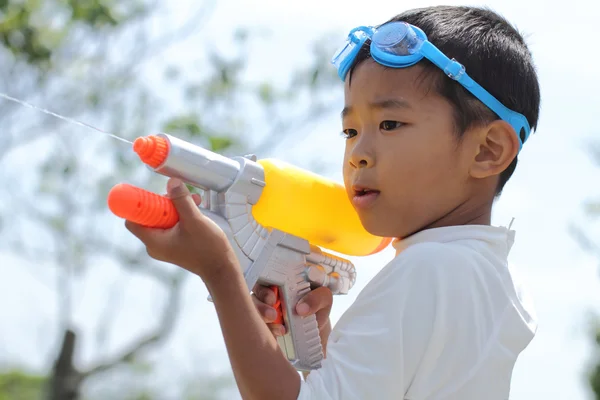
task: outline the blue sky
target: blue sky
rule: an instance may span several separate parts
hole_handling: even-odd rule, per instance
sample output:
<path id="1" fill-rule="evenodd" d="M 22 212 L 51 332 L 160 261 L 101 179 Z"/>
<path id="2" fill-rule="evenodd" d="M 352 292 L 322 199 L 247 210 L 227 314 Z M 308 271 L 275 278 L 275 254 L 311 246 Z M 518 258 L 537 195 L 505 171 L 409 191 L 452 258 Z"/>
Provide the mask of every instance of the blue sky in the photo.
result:
<path id="1" fill-rule="evenodd" d="M 591 348 L 585 326 L 588 310 L 600 310 L 600 282 L 597 271 L 598 260 L 582 252 L 567 231 L 568 224 L 573 222 L 592 227 L 580 210 L 585 199 L 600 198 L 599 172 L 585 150 L 588 140 L 600 137 L 597 121 L 600 104 L 596 94 L 600 92 L 600 80 L 595 70 L 600 61 L 598 53 L 591 52 L 587 38 L 598 37 L 597 17 L 600 7 L 595 2 L 579 0 L 568 2 L 532 0 L 528 1 L 500 0 L 483 3 L 505 16 L 526 34 L 538 68 L 542 91 L 542 109 L 539 127 L 522 152 L 517 170 L 494 209 L 493 224 L 508 225 L 513 217 L 516 240 L 510 259 L 528 286 L 535 302 L 539 321 L 538 334 L 515 367 L 511 399 L 586 399 L 583 371 Z M 272 35 L 254 46 L 248 74 L 258 80 L 267 77 L 284 82 L 292 66 L 307 62 L 312 41 L 329 32 L 340 32 L 340 43 L 348 30 L 358 25 L 377 24 L 406 9 L 436 4 L 423 1 L 380 1 L 360 2 L 339 0 L 290 2 L 270 0 L 219 0 L 213 17 L 201 33 L 216 46 L 230 33 L 232 24 L 268 29 Z M 47 327 L 53 325 L 56 299 L 51 285 L 53 270 L 49 269 L 41 275 L 33 274 L 30 267 L 17 267 L 21 261 L 0 253 L 0 291 L 2 298 L 19 300 L 20 307 L 9 307 L 4 300 L 0 306 L 1 355 L 3 359 L 23 360 L 40 368 L 47 360 L 34 357 L 37 346 L 49 355 L 51 342 L 47 339 Z M 192 278 L 186 286 L 183 316 L 174 337 L 161 353 L 159 385 L 172 378 L 225 368 L 227 361 L 214 310 L 206 300 L 206 290 L 200 281 Z M 155 315 L 153 310 L 164 297 L 158 286 L 143 278 L 123 275 L 116 265 L 109 262 L 91 273 L 76 290 L 78 305 L 75 318 L 87 331 L 93 332 L 106 297 L 101 288 L 116 281 L 131 283 L 120 299 L 122 307 L 106 351 L 115 349 L 146 328 Z M 339 116 L 333 114 L 304 135 L 294 138 L 294 147 L 279 148 L 276 156 L 302 165 L 302 155 L 309 151 L 327 160 L 328 176 L 340 180 L 343 143 L 339 135 Z M 332 317 L 335 322 L 365 285 L 394 254 L 390 249 L 376 256 L 354 259 L 359 280 L 349 296 L 336 298 Z M 172 47 L 165 55 L 171 63 L 187 64 L 198 47 L 198 36 Z M 196 2 L 186 0 L 171 3 L 169 11 L 174 24 L 186 18 Z M 90 343 L 84 343 L 83 362 L 96 356 Z M 136 292 L 153 293 L 152 298 L 136 296 Z M 29 314 L 39 316 L 34 319 L 22 317 Z M 114 231 L 125 229 L 118 223 Z M 444 4 L 465 4 L 451 1 Z"/>

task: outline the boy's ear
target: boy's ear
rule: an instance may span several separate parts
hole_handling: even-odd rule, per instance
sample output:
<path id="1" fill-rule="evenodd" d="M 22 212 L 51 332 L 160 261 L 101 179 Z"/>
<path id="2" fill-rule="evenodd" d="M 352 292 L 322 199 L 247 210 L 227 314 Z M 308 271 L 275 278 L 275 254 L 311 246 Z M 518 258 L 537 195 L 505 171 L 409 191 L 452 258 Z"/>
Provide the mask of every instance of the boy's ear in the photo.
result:
<path id="1" fill-rule="evenodd" d="M 511 163 L 517 155 L 519 150 L 519 140 L 514 130 L 510 124 L 502 120 L 495 120 L 483 127 L 477 129 L 477 133 L 474 137 L 476 147 L 476 154 L 470 169 L 471 177 L 480 179 L 501 174 Z"/>

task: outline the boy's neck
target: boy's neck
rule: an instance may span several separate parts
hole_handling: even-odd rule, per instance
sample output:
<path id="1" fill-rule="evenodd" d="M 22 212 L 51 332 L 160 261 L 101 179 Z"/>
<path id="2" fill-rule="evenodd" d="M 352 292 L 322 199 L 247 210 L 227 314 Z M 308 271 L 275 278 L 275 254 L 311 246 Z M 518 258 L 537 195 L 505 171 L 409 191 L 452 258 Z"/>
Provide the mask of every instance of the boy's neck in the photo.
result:
<path id="1" fill-rule="evenodd" d="M 429 229 L 451 226 L 476 225 L 491 225 L 491 213 L 493 201 L 480 203 L 477 205 L 469 204 L 468 202 L 460 205 L 442 217 L 431 223 L 422 227 L 406 236 L 406 237 L 411 236 L 419 232 Z"/>
<path id="2" fill-rule="evenodd" d="M 468 212 L 459 212 L 462 210 L 458 210 L 445 216 L 422 229 L 427 229 L 447 226 L 468 225 L 491 225 L 491 207 L 488 208 L 478 209 Z"/>

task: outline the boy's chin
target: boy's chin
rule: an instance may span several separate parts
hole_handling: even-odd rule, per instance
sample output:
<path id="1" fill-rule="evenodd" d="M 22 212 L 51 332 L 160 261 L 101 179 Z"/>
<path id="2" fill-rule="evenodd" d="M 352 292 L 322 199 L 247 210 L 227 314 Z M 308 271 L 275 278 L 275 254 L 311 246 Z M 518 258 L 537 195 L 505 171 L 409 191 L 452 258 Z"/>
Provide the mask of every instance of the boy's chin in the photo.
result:
<path id="1" fill-rule="evenodd" d="M 387 220 L 384 218 L 378 218 L 372 215 L 359 215 L 362 224 L 366 231 L 375 236 L 391 238 L 396 238 L 397 236 L 398 229 L 393 227 L 390 223 L 389 219 Z"/>
<path id="2" fill-rule="evenodd" d="M 362 224 L 366 231 L 375 236 L 400 239 L 411 235 L 414 231 L 418 229 L 405 223 L 399 223 L 390 219 L 389 216 L 385 217 L 378 217 L 374 215 L 368 215 L 364 214 L 359 216 Z"/>

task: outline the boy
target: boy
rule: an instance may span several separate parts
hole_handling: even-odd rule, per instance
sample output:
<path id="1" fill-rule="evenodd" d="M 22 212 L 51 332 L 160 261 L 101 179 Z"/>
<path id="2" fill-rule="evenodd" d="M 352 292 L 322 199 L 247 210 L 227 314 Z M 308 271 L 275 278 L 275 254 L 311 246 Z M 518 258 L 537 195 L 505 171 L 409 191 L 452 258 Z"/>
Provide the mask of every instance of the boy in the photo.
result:
<path id="1" fill-rule="evenodd" d="M 469 7 L 434 7 L 409 11 L 376 28 L 359 27 L 350 33 L 348 45 L 333 59 L 345 84 L 343 127 L 346 145 L 343 169 L 345 186 L 365 228 L 376 236 L 395 237 L 396 256 L 364 289 L 331 332 L 328 316 L 332 296 L 324 287 L 311 292 L 295 307 L 298 314 L 317 313 L 326 356 L 321 369 L 311 372 L 303 382 L 281 353 L 271 332 L 278 334 L 281 326 L 268 325 L 273 297 L 268 288 L 257 288 L 251 301 L 236 259 L 222 231 L 197 209 L 198 197 L 192 197 L 181 182 L 171 178 L 167 189 L 180 215 L 180 224 L 166 231 L 148 229 L 126 222 L 129 229 L 144 242 L 151 257 L 178 265 L 200 276 L 212 295 L 237 383 L 244 399 L 487 399 L 508 399 L 512 369 L 519 353 L 528 345 L 537 330 L 532 311 L 506 264 L 515 231 L 490 225 L 492 203 L 514 171 L 519 150 L 537 123 L 539 108 L 539 87 L 531 56 L 521 36 L 506 21 L 491 11 Z"/>

